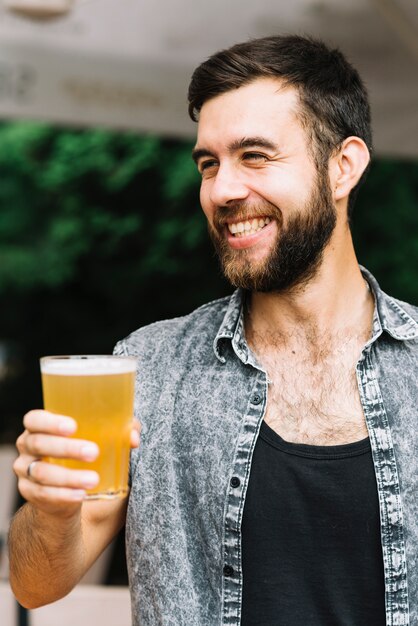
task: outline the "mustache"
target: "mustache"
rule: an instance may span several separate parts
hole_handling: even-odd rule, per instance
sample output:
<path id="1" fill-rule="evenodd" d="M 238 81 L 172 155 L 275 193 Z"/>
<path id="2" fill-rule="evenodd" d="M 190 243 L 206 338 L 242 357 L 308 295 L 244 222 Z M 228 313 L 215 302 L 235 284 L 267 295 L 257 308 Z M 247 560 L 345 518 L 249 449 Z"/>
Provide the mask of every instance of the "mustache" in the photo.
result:
<path id="1" fill-rule="evenodd" d="M 282 219 L 282 212 L 278 207 L 271 203 L 266 201 L 262 203 L 255 204 L 239 201 L 223 206 L 218 207 L 214 216 L 213 220 L 215 228 L 221 228 L 231 221 L 245 221 L 249 219 L 269 217 L 277 220 L 281 223 Z"/>

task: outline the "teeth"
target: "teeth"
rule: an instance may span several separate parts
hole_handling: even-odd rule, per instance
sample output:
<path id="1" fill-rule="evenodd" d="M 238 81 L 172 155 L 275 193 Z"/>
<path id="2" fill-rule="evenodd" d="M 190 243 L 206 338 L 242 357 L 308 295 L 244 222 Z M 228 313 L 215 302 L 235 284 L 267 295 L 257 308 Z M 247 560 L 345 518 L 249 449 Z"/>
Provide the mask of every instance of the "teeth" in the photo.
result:
<path id="1" fill-rule="evenodd" d="M 238 237 L 245 235 L 249 235 L 254 234 L 260 230 L 265 226 L 271 222 L 271 218 L 268 217 L 264 218 L 255 218 L 250 221 L 248 220 L 244 222 L 239 222 L 227 225 L 230 233 Z"/>

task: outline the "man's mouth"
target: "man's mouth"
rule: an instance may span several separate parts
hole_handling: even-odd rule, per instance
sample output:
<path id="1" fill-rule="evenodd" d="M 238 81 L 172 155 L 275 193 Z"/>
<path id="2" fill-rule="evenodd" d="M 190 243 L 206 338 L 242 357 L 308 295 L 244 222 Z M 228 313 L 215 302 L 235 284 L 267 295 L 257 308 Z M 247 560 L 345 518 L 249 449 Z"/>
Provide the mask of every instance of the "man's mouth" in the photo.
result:
<path id="1" fill-rule="evenodd" d="M 263 218 L 254 218 L 249 220 L 227 224 L 229 232 L 235 237 L 238 238 L 254 234 L 261 230 L 271 222 L 271 217 L 265 217 Z"/>

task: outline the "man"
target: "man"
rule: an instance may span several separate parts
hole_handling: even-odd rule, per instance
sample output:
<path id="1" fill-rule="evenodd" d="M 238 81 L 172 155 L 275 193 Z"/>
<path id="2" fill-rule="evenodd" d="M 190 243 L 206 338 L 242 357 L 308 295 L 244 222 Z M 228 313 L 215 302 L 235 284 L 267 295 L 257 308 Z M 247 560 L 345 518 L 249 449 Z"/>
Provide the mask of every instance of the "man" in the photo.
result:
<path id="1" fill-rule="evenodd" d="M 230 297 L 204 306 L 186 317 L 152 324 L 117 344 L 116 353 L 137 355 L 139 362 L 137 416 L 142 425 L 141 447 L 134 432 L 129 502 L 82 502 L 83 490 L 98 480 L 90 473 L 65 470 L 38 460 L 42 455 L 90 458 L 98 453 L 93 444 L 67 438 L 76 428 L 72 419 L 35 410 L 24 417 L 25 431 L 18 441 L 20 455 L 15 465 L 21 492 L 28 502 L 16 516 L 10 531 L 11 584 L 20 602 L 33 608 L 67 594 L 126 520 L 127 549 L 134 625 L 188 625 L 372 626 L 418 624 L 418 533 L 416 393 L 418 330 L 418 309 L 383 294 L 374 278 L 357 264 L 349 224 L 355 194 L 367 168 L 371 146 L 369 106 L 366 91 L 357 73 L 338 51 L 302 37 L 272 37 L 243 43 L 214 55 L 194 72 L 189 91 L 190 113 L 198 122 L 198 136 L 193 156 L 202 175 L 201 204 L 225 275 L 238 290 Z"/>

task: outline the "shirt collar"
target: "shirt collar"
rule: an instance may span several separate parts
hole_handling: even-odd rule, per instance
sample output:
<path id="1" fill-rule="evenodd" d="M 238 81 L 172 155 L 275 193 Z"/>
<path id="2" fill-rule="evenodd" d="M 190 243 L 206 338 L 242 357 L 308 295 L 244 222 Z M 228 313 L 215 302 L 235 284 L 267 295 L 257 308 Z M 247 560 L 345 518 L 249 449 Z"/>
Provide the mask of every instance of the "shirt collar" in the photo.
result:
<path id="1" fill-rule="evenodd" d="M 414 319 L 405 309 L 402 302 L 394 299 L 382 291 L 378 283 L 372 274 L 362 266 L 359 267 L 375 298 L 375 311 L 373 329 L 373 342 L 384 330 L 394 338 L 403 341 L 418 338 L 418 319 Z M 244 328 L 244 308 L 246 293 L 243 289 L 238 289 L 231 295 L 227 309 L 214 341 L 213 345 L 215 354 L 220 361 L 225 363 L 223 343 L 229 340 L 237 356 L 246 364 L 252 359 L 245 337 Z"/>
<path id="2" fill-rule="evenodd" d="M 394 338 L 401 341 L 409 340 L 418 338 L 418 317 L 415 312 L 415 318 L 406 310 L 405 305 L 411 311 L 411 306 L 393 298 L 385 293 L 380 287 L 373 275 L 367 270 L 360 265 L 361 272 L 368 283 L 375 298 L 375 310 L 373 334 L 376 339 L 376 334 L 380 334 L 384 330 Z"/>
<path id="3" fill-rule="evenodd" d="M 220 327 L 214 341 L 214 350 L 216 355 L 221 362 L 225 363 L 226 359 L 223 353 L 223 345 L 226 341 L 230 340 L 232 344 L 233 348 L 237 355 L 244 363 L 248 363 L 249 353 L 249 349 L 245 338 L 244 327 L 244 315 L 245 291 L 241 289 L 237 289 L 232 295 L 229 302 L 228 307 Z"/>

